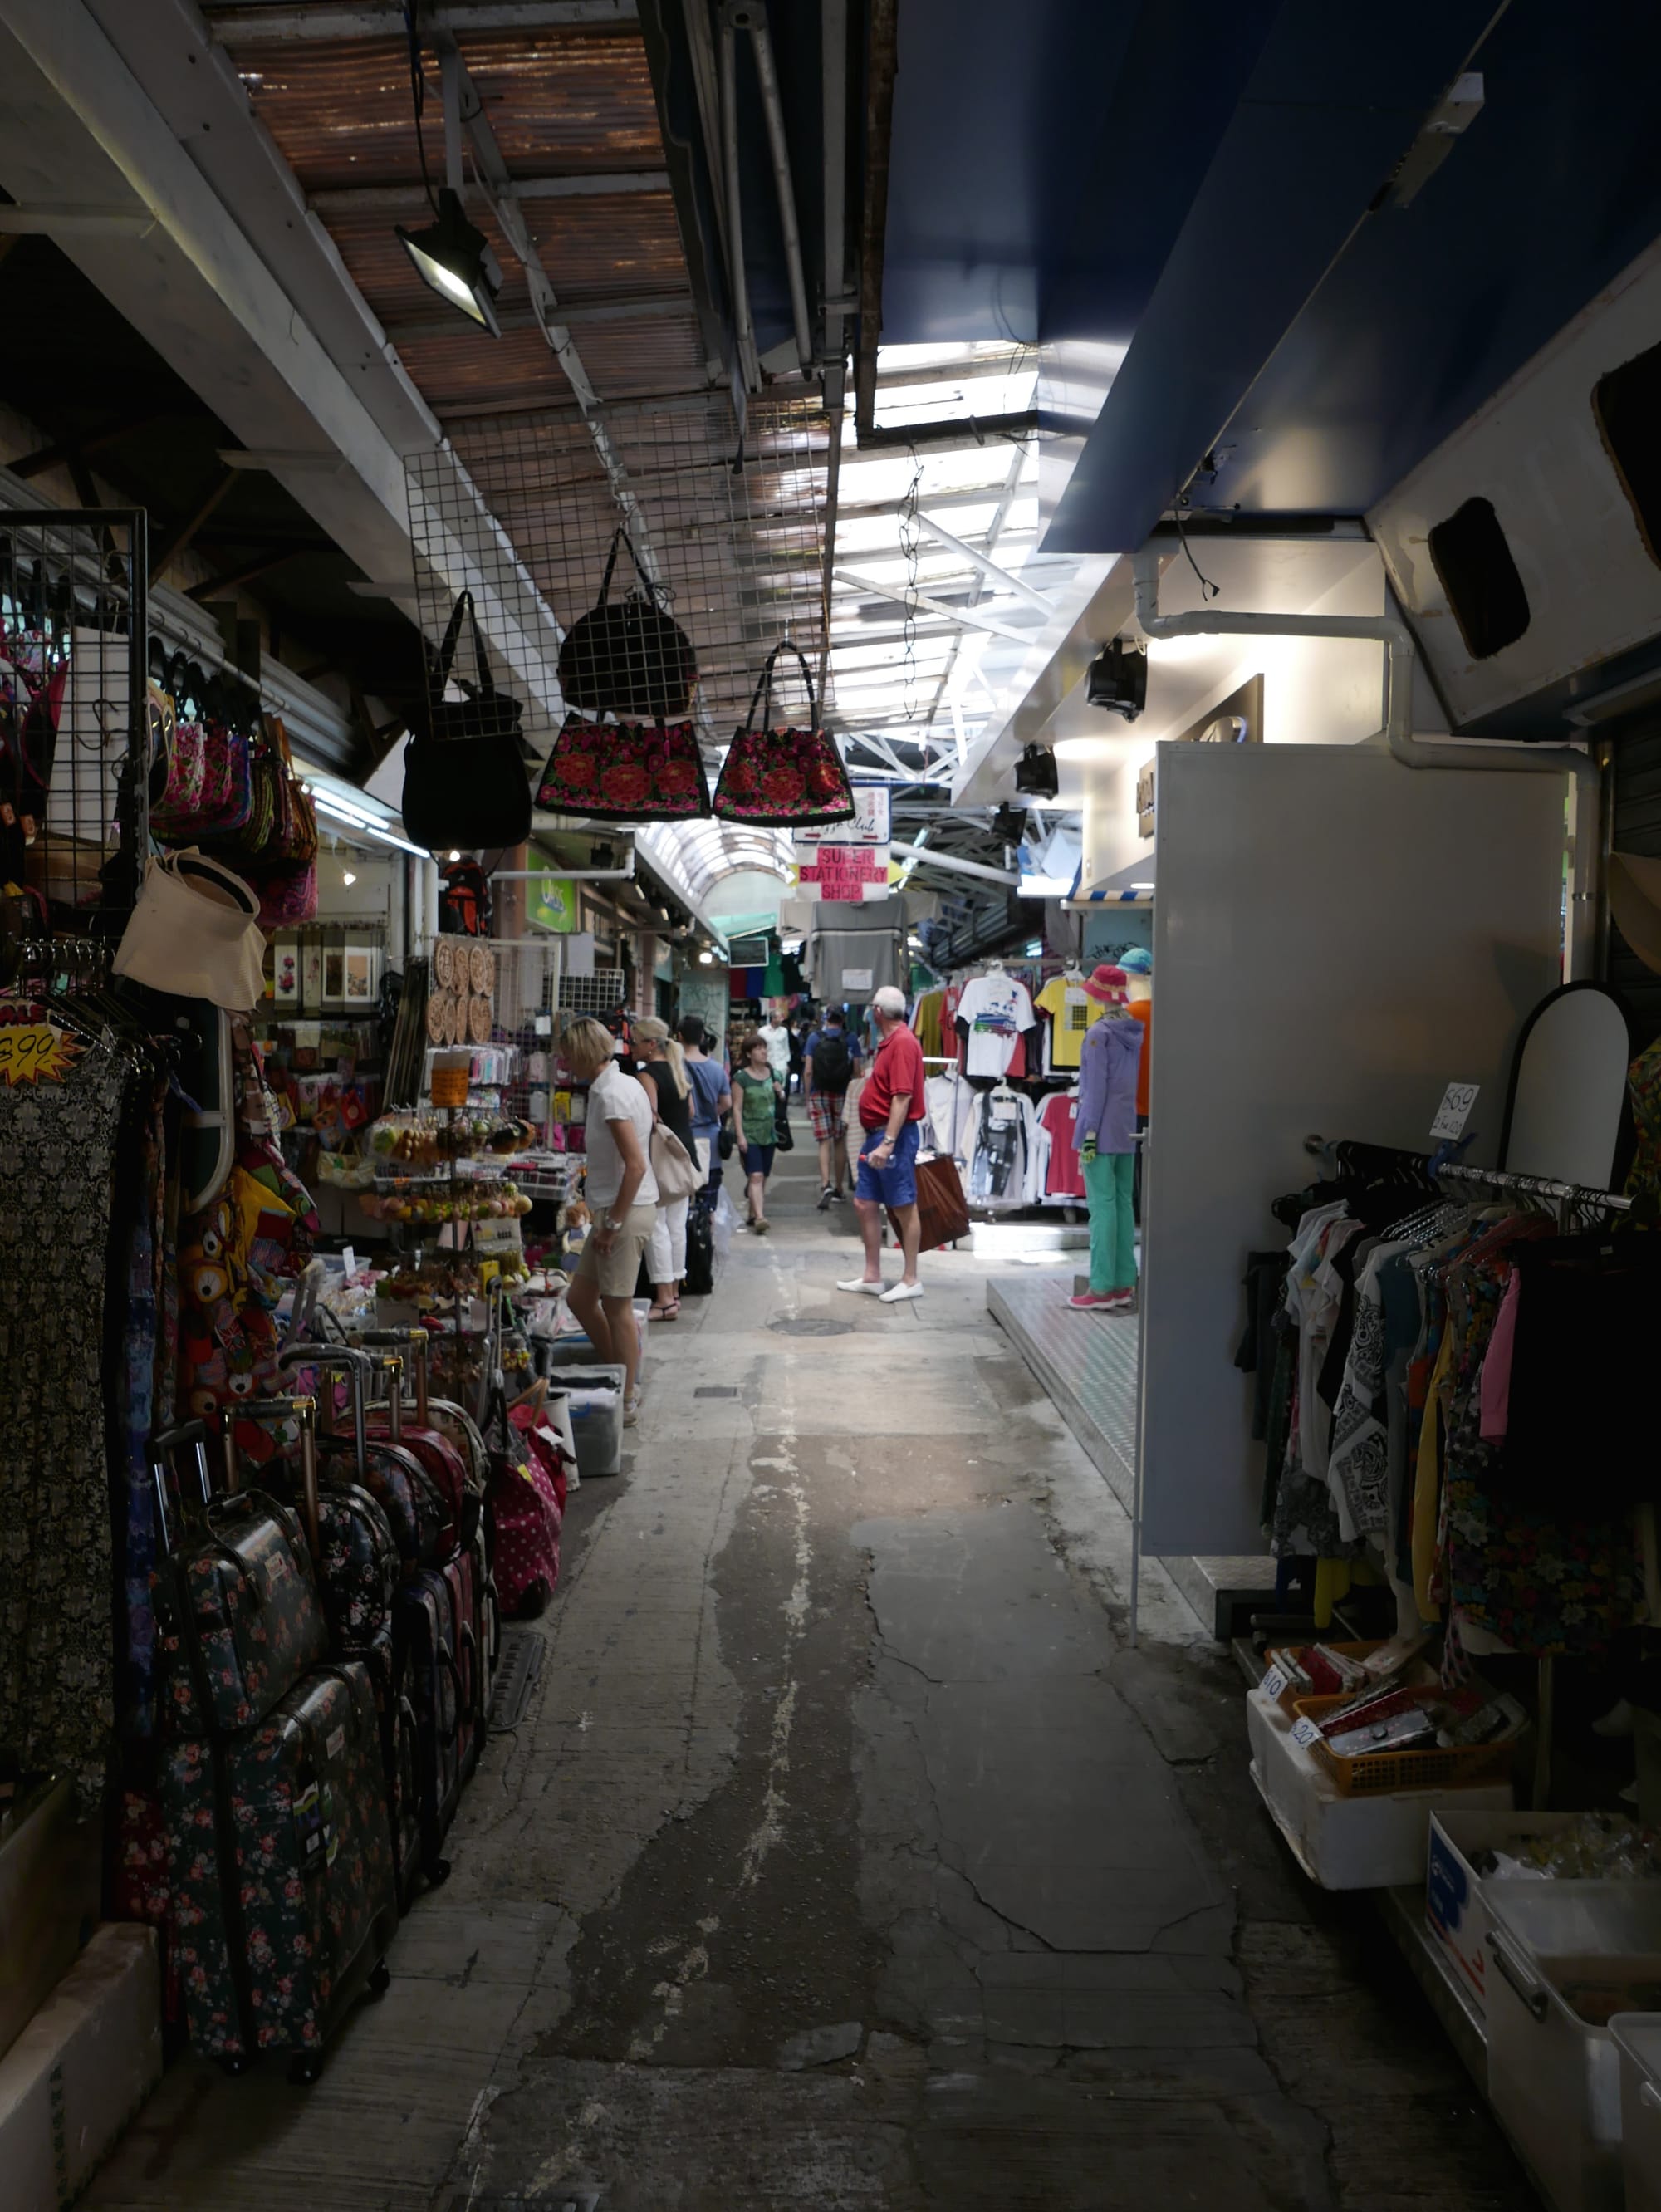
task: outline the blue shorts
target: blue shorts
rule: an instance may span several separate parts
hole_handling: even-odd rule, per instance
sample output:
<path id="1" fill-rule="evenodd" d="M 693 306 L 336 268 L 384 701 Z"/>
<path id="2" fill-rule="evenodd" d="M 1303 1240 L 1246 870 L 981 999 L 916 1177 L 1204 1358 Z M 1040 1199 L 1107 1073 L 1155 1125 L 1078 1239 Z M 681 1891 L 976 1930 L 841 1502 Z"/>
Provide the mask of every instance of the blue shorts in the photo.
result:
<path id="1" fill-rule="evenodd" d="M 746 1176 L 760 1175 L 765 1177 L 770 1174 L 774 1160 L 776 1147 L 774 1144 L 759 1144 L 746 1139 L 742 1149 L 743 1169 Z"/>
<path id="2" fill-rule="evenodd" d="M 920 1122 L 911 1121 L 903 1126 L 887 1167 L 879 1169 L 870 1161 L 869 1153 L 883 1140 L 885 1131 L 882 1128 L 866 1132 L 858 1158 L 856 1197 L 896 1208 L 915 1203 L 917 1195 L 915 1165 L 919 1148 Z"/>

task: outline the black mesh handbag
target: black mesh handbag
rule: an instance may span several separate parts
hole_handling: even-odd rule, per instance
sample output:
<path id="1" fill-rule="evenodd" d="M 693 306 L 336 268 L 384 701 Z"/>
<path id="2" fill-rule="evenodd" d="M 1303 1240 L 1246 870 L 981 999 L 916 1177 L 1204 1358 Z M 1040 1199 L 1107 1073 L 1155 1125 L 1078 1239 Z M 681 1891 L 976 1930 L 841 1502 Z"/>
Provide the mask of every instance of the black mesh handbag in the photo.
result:
<path id="1" fill-rule="evenodd" d="M 610 713 L 621 719 L 671 722 L 686 717 L 697 674 L 696 657 L 688 638 L 664 607 L 658 590 L 642 568 L 626 530 L 620 527 L 614 537 L 597 605 L 573 624 L 561 647 L 558 665 L 560 682 L 567 703 L 595 716 Z M 640 587 L 614 602 L 609 596 L 620 550 L 626 546 L 640 581 Z"/>

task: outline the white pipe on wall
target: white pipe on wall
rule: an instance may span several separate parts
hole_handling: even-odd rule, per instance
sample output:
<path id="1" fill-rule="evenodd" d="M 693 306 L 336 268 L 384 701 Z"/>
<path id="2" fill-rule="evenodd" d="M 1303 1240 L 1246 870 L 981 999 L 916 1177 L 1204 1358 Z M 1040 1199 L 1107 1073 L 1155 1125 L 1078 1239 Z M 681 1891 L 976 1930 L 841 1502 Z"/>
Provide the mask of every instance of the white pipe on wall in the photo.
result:
<path id="1" fill-rule="evenodd" d="M 1386 720 L 1379 733 L 1394 758 L 1408 768 L 1566 775 L 1573 779 L 1574 891 L 1570 903 L 1568 968 L 1572 979 L 1590 975 L 1595 960 L 1597 847 L 1601 770 L 1591 754 L 1574 748 L 1503 743 L 1464 744 L 1421 739 L 1410 733 L 1412 678 L 1417 648 L 1405 623 L 1391 617 L 1361 617 L 1218 612 L 1211 608 L 1163 617 L 1158 612 L 1161 549 L 1149 543 L 1135 554 L 1132 565 L 1137 620 L 1152 641 L 1212 635 L 1276 636 L 1377 641 L 1386 647 Z"/>

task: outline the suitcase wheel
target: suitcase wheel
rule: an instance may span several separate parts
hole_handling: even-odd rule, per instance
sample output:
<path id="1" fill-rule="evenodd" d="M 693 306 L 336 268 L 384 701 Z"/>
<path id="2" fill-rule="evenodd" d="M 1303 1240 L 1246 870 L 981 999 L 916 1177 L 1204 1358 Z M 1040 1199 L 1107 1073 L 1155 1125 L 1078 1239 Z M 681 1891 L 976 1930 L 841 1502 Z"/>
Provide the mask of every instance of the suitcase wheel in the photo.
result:
<path id="1" fill-rule="evenodd" d="M 378 2001 L 386 1994 L 391 1986 L 391 1978 L 390 1969 L 383 1958 L 372 1970 L 366 1983 L 366 1993 L 370 1999 Z"/>
<path id="2" fill-rule="evenodd" d="M 297 2087 L 309 2087 L 318 2080 L 323 2069 L 323 2058 L 321 2053 L 308 2053 L 295 2058 L 289 2068 L 288 2078 L 290 2083 Z"/>
<path id="3" fill-rule="evenodd" d="M 447 1880 L 452 1870 L 448 1858 L 439 1856 L 425 1863 L 421 1870 L 429 1887 L 437 1887 Z"/>

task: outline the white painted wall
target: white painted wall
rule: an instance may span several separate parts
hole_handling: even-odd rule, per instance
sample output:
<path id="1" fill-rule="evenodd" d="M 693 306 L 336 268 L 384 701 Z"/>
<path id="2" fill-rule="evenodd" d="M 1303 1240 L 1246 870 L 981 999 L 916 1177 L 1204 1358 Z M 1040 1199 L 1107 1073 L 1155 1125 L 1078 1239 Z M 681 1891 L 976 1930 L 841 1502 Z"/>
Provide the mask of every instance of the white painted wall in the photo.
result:
<path id="1" fill-rule="evenodd" d="M 1414 773 L 1372 747 L 1291 744 L 1232 748 L 1167 744 L 1161 751 L 1161 872 L 1155 927 L 1155 1025 L 1145 1215 L 1143 1550 L 1228 1556 L 1258 1551 L 1262 1449 L 1249 1440 L 1252 1380 L 1231 1365 L 1242 1323 L 1245 1255 L 1286 1241 L 1269 1203 L 1311 1180 L 1305 1136 L 1349 1137 L 1422 1150 L 1441 1091 L 1452 1079 L 1481 1082 L 1473 1158 L 1493 1160 L 1506 1069 L 1522 1019 L 1558 979 L 1563 790 L 1556 778 L 1463 772 Z"/>

